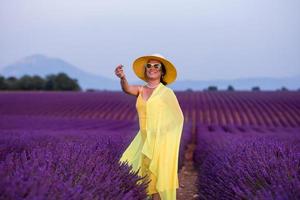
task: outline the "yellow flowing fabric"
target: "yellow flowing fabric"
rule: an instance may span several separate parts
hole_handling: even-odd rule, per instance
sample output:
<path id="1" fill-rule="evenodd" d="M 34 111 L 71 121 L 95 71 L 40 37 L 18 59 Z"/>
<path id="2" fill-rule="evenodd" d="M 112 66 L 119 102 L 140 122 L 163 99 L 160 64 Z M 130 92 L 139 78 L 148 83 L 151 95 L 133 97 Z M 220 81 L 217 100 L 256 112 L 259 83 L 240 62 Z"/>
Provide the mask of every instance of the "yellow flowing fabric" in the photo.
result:
<path id="1" fill-rule="evenodd" d="M 136 171 L 140 168 L 138 175 L 143 176 L 147 174 L 151 181 L 148 188 L 147 194 L 150 195 L 159 192 L 160 198 L 163 200 L 176 200 L 176 189 L 179 188 L 177 169 L 178 171 L 178 158 L 180 142 L 183 127 L 184 117 L 181 109 L 173 90 L 160 83 L 154 90 L 147 101 L 144 100 L 140 92 L 136 102 L 136 108 L 138 113 L 140 129 L 135 137 L 120 158 L 120 162 L 128 162 L 128 164 L 132 165 L 132 171 Z"/>

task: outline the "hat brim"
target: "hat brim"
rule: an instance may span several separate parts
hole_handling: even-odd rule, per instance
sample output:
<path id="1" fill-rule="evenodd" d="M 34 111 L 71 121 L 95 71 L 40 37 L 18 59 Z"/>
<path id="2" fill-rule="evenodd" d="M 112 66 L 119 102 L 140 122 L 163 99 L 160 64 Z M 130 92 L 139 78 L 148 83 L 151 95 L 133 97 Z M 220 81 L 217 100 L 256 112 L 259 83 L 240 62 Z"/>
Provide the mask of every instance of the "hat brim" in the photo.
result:
<path id="1" fill-rule="evenodd" d="M 177 76 L 177 72 L 175 67 L 171 62 L 166 59 L 162 58 L 158 56 L 154 56 L 150 55 L 151 56 L 143 56 L 136 59 L 133 63 L 133 69 L 136 75 L 141 79 L 145 81 L 147 81 L 147 80 L 144 74 L 145 70 L 145 65 L 150 59 L 154 59 L 159 61 L 162 62 L 165 67 L 166 71 L 166 73 L 163 78 L 164 81 L 168 84 L 174 82 Z"/>

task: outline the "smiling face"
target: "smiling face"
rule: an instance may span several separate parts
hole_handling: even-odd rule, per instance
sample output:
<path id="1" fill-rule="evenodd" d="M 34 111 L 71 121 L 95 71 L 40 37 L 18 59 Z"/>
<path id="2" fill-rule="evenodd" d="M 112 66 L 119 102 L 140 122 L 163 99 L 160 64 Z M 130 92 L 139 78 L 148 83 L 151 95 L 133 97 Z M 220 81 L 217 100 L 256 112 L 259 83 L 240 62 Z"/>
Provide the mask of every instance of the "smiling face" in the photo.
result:
<path id="1" fill-rule="evenodd" d="M 145 74 L 148 80 L 149 79 L 156 80 L 160 80 L 160 78 L 162 74 L 161 68 L 157 68 L 153 66 L 153 65 L 157 64 L 161 64 L 161 62 L 157 60 L 153 59 L 149 59 L 151 60 L 148 60 L 147 64 L 152 64 L 152 66 L 149 68 L 145 67 Z"/>

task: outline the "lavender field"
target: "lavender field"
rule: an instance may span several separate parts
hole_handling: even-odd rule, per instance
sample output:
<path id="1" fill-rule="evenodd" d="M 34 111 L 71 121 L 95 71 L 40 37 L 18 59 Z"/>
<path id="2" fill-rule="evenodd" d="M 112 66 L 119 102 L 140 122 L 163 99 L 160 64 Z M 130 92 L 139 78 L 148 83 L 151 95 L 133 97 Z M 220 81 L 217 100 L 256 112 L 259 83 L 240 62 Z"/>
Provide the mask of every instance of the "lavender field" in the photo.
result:
<path id="1" fill-rule="evenodd" d="M 131 167 L 125 165 L 119 165 L 118 161 L 122 153 L 138 131 L 138 124 L 135 106 L 135 98 L 120 92 L 0 92 L 0 199 L 145 199 L 147 182 L 137 185 L 138 180 L 143 178 L 129 172 Z M 184 113 L 185 119 L 184 131 L 182 135 L 179 156 L 179 170 L 183 167 L 184 153 L 187 144 L 193 143 L 197 145 L 193 157 L 198 173 L 197 187 L 199 191 L 198 199 L 300 199 L 300 92 L 240 92 L 220 91 L 218 92 L 176 92 L 179 101 Z"/>

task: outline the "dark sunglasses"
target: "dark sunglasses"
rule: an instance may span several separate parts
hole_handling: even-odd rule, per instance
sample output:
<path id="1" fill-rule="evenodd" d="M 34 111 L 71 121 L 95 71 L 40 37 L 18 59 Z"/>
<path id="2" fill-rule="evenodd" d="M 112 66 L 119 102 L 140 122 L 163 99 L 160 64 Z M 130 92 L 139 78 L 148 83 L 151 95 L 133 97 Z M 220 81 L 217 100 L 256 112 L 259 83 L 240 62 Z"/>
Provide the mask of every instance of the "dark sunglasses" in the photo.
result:
<path id="1" fill-rule="evenodd" d="M 149 69 L 152 67 L 154 67 L 156 69 L 161 69 L 162 65 L 159 63 L 151 64 L 153 63 L 149 63 L 145 64 L 145 67 Z"/>

